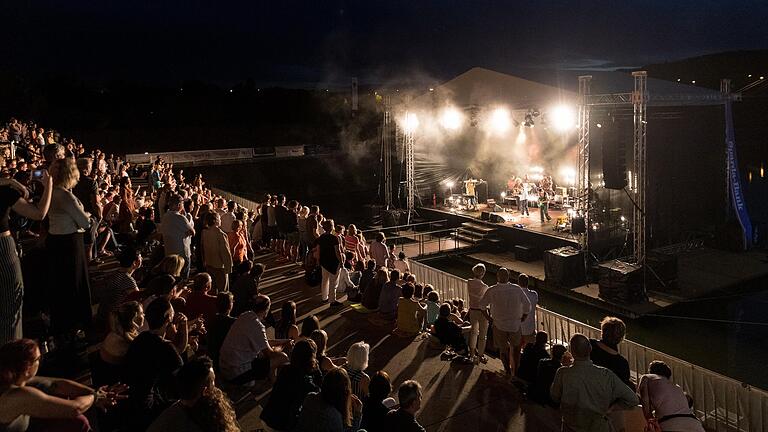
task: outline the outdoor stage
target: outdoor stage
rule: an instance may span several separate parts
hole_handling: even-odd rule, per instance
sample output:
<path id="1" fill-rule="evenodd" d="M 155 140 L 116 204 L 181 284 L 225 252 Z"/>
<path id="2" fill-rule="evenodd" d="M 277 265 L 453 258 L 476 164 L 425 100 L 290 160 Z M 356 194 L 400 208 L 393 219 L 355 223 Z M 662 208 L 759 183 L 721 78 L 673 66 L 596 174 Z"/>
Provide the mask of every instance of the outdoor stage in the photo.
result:
<path id="1" fill-rule="evenodd" d="M 522 217 L 516 212 L 504 213 L 514 219 L 499 223 L 491 223 L 481 220 L 482 212 L 487 211 L 482 204 L 479 211 L 451 210 L 439 208 L 419 208 L 418 212 L 421 217 L 432 220 L 447 220 L 448 226 L 452 227 L 464 224 L 482 224 L 496 228 L 495 234 L 502 241 L 491 250 L 487 248 L 476 248 L 465 255 L 469 260 L 485 263 L 490 269 L 505 267 L 511 270 L 513 274 L 525 273 L 531 277 L 533 286 L 537 289 L 541 289 L 627 317 L 634 318 L 655 313 L 676 304 L 713 295 L 733 295 L 751 291 L 768 282 L 768 267 L 765 253 L 753 251 L 747 252 L 733 252 L 715 249 L 703 245 L 676 253 L 677 265 L 677 276 L 673 287 L 667 289 L 660 287 L 648 288 L 648 301 L 630 304 L 602 298 L 599 294 L 599 284 L 591 282 L 569 289 L 551 286 L 546 281 L 544 264 L 541 255 L 544 251 L 564 246 L 577 246 L 578 242 L 573 234 L 553 230 L 553 222 L 562 211 L 550 210 L 552 222 L 541 224 L 538 209 L 533 208 L 529 218 Z M 537 258 L 523 261 L 515 255 L 515 248 L 518 244 L 533 248 Z"/>

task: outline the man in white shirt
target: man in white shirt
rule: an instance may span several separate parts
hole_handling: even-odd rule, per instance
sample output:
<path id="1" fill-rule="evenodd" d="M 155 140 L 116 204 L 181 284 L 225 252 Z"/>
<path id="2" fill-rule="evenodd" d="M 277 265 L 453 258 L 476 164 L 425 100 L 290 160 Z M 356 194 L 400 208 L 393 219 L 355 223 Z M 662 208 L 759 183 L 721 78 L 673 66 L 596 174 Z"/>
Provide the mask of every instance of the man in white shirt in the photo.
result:
<path id="1" fill-rule="evenodd" d="M 235 212 L 237 205 L 234 201 L 230 201 L 227 205 L 227 207 L 222 206 L 222 209 L 220 210 L 221 222 L 221 229 L 226 233 L 232 232 L 232 224 L 235 219 Z M 223 201 L 223 197 L 221 200 Z"/>
<path id="2" fill-rule="evenodd" d="M 518 284 L 526 295 L 531 305 L 531 311 L 521 325 L 522 343 L 523 347 L 530 343 L 534 343 L 536 335 L 536 327 L 537 323 L 536 318 L 536 307 L 538 303 L 539 296 L 536 291 L 529 289 L 529 277 L 525 274 L 521 273 L 518 277 Z"/>
<path id="3" fill-rule="evenodd" d="M 191 262 L 191 240 L 195 233 L 194 226 L 190 216 L 185 213 L 182 204 L 180 195 L 173 194 L 169 199 L 168 211 L 162 218 L 159 230 L 163 238 L 164 248 L 166 256 L 177 254 L 183 256 L 185 263 L 182 272 L 182 277 L 185 279 L 189 277 L 190 266 Z"/>
<path id="4" fill-rule="evenodd" d="M 557 370 L 551 389 L 551 396 L 553 401 L 560 404 L 560 411 L 562 418 L 562 430 L 569 432 L 607 432 L 612 429 L 607 414 L 615 408 L 631 408 L 637 406 L 639 402 L 637 395 L 613 372 L 605 368 L 594 365 L 590 359 L 590 355 L 592 348 L 589 339 L 583 335 L 577 333 L 572 336 L 569 343 L 569 349 L 574 359 L 572 366 L 562 367 Z"/>
<path id="5" fill-rule="evenodd" d="M 475 363 L 486 363 L 487 359 L 484 355 L 486 344 L 489 321 L 487 321 L 485 308 L 480 308 L 480 303 L 488 288 L 482 279 L 486 271 L 485 265 L 481 263 L 473 266 L 472 271 L 475 277 L 467 281 L 469 301 L 469 318 L 471 325 L 469 344 L 469 349 Z"/>
<path id="6" fill-rule="evenodd" d="M 520 326 L 532 309 L 528 298 L 519 286 L 509 282 L 510 276 L 509 271 L 502 267 L 497 272 L 497 283 L 486 291 L 479 304 L 479 309 L 484 309 L 489 306 L 493 322 L 493 338 L 508 376 L 514 376 L 519 359 L 522 338 Z"/>
<path id="7" fill-rule="evenodd" d="M 381 231 L 376 234 L 375 240 L 371 244 L 370 249 L 370 253 L 371 257 L 375 260 L 377 268 L 382 267 L 387 267 L 387 263 L 389 256 L 389 251 L 385 242 L 385 236 Z"/>
<path id="8" fill-rule="evenodd" d="M 289 357 L 282 351 L 284 346 L 293 344 L 290 339 L 268 340 L 266 334 L 266 328 L 263 323 L 270 309 L 271 303 L 269 297 L 262 295 L 257 295 L 252 298 L 249 310 L 241 314 L 232 325 L 222 345 L 220 352 L 220 368 L 223 377 L 237 384 L 246 384 L 258 379 L 269 378 L 271 382 L 275 381 L 277 368 L 282 365 L 288 363 Z"/>

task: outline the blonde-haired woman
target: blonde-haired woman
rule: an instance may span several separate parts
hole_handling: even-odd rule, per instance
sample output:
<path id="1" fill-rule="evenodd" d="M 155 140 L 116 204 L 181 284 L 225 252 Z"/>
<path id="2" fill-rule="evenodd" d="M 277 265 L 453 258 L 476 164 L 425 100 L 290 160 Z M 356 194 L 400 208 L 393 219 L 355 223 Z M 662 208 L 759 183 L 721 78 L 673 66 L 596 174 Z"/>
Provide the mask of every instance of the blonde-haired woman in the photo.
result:
<path id="1" fill-rule="evenodd" d="M 363 341 L 352 344 L 348 350 L 346 358 L 347 362 L 343 367 L 347 372 L 351 382 L 353 394 L 363 401 L 368 395 L 368 389 L 370 382 L 370 377 L 364 372 L 368 365 L 370 346 Z"/>
<path id="2" fill-rule="evenodd" d="M 70 190 L 79 182 L 80 173 L 73 158 L 56 159 L 50 166 L 53 188 L 49 213 L 49 232 L 46 239 L 49 267 L 49 295 L 51 310 L 51 324 L 53 333 L 67 341 L 77 330 L 86 328 L 91 322 L 91 296 L 86 257 L 83 238 L 85 230 L 90 226 L 90 214 L 85 211 L 82 204 Z"/>

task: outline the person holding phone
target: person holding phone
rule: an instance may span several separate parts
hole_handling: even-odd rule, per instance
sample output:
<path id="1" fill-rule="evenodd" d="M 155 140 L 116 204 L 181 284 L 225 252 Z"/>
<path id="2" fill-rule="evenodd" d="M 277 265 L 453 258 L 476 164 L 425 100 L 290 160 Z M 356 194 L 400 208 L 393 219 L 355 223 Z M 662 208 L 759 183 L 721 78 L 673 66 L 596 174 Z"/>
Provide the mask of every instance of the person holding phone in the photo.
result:
<path id="1" fill-rule="evenodd" d="M 20 261 L 16 244 L 10 230 L 10 214 L 11 210 L 27 218 L 35 220 L 41 220 L 46 216 L 51 202 L 52 180 L 44 170 L 39 179 L 44 189 L 41 199 L 36 205 L 29 202 L 29 193 L 28 189 L 16 181 L 8 179 L 0 179 L 0 345 L 22 337 L 22 303 L 24 295 L 24 287 Z"/>

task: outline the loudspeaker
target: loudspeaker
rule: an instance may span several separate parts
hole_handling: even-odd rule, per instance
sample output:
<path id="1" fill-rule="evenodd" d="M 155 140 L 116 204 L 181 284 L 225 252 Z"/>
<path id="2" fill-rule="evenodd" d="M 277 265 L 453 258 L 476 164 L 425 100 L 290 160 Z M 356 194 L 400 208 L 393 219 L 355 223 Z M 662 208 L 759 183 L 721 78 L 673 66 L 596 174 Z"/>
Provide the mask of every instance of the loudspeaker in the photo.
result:
<path id="1" fill-rule="evenodd" d="M 574 217 L 571 221 L 571 233 L 574 234 L 582 234 L 586 232 L 586 226 L 584 217 Z"/>
<path id="2" fill-rule="evenodd" d="M 614 115 L 609 114 L 609 118 L 601 128 L 597 128 L 601 136 L 603 180 L 607 189 L 613 189 L 620 190 L 627 186 L 626 145 L 626 141 L 630 135 L 627 132 L 625 122 L 616 119 Z"/>
<path id="3" fill-rule="evenodd" d="M 481 220 L 485 221 L 489 221 L 490 219 L 490 213 L 486 211 L 482 211 L 484 212 L 481 212 Z"/>
<path id="4" fill-rule="evenodd" d="M 512 217 L 507 215 L 506 213 L 491 213 L 489 216 L 489 221 L 495 223 L 504 223 L 509 220 L 512 220 Z"/>
<path id="5" fill-rule="evenodd" d="M 545 279 L 548 286 L 560 288 L 573 288 L 584 284 L 586 280 L 586 273 L 584 255 L 583 251 L 582 251 L 569 246 L 550 250 L 544 252 Z"/>

